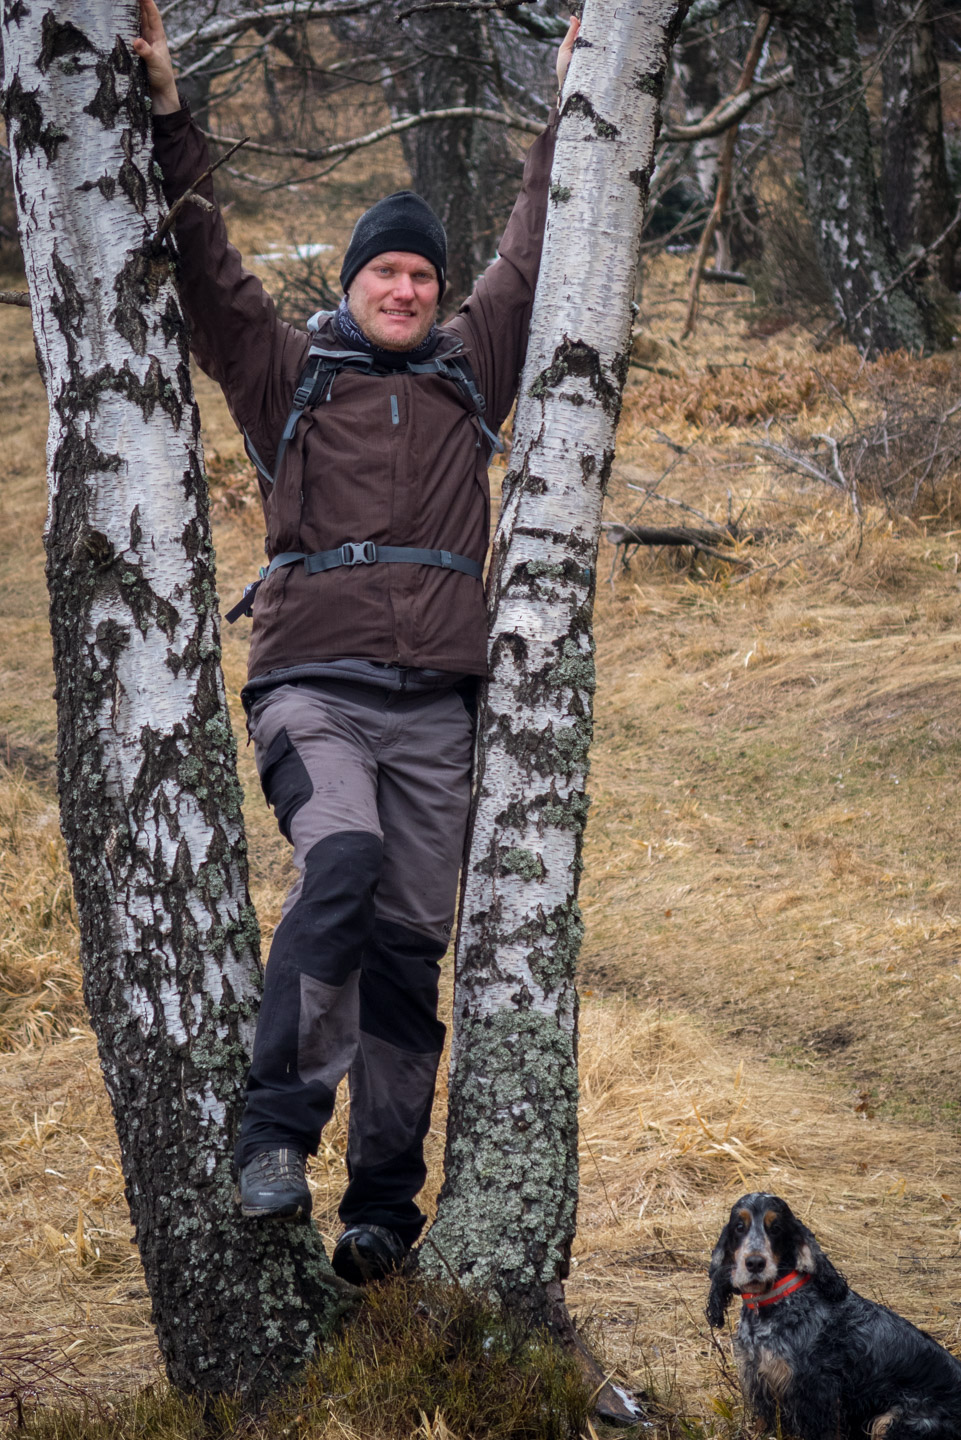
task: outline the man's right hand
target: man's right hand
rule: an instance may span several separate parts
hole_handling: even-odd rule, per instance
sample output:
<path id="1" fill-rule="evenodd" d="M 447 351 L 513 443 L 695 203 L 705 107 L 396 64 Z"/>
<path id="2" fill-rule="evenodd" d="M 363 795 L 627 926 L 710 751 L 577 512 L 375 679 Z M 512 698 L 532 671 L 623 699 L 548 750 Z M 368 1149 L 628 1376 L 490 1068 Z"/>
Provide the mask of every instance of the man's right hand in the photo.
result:
<path id="1" fill-rule="evenodd" d="M 181 108 L 180 100 L 177 92 L 173 66 L 160 13 L 154 0 L 140 0 L 140 22 L 141 36 L 133 40 L 133 50 L 145 62 L 154 113 L 160 115 L 173 113 Z"/>

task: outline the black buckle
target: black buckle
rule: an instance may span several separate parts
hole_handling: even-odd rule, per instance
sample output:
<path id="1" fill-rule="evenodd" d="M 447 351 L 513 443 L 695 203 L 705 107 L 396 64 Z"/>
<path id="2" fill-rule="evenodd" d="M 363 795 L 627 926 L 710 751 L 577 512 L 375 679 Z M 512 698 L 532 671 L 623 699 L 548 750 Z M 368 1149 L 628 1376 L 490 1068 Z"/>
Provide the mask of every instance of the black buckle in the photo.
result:
<path id="1" fill-rule="evenodd" d="M 341 560 L 344 566 L 353 566 L 357 564 L 374 564 L 377 558 L 375 542 L 367 542 L 347 542 L 340 547 Z"/>

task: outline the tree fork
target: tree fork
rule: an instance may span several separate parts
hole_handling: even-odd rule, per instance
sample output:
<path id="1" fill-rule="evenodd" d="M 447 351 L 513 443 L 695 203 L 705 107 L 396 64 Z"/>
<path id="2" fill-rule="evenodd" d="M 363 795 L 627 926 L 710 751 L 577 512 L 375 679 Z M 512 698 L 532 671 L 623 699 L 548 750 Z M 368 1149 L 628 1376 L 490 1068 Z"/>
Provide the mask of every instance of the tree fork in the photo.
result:
<path id="1" fill-rule="evenodd" d="M 629 359 L 632 293 L 668 54 L 686 8 L 682 0 L 589 0 L 564 91 L 541 269 L 490 578 L 490 681 L 481 700 L 469 850 L 459 918 L 446 1172 L 438 1213 L 421 1253 L 425 1266 L 497 1293 L 508 1307 L 564 1337 L 571 1333 L 562 1288 L 574 1233 L 577 1196 L 577 1005 L 575 967 L 583 929 L 577 905 L 595 680 L 591 626 L 601 512 Z"/>
<path id="2" fill-rule="evenodd" d="M 315 1230 L 243 1223 L 234 1199 L 230 1159 L 260 982 L 257 921 L 250 903 L 239 783 L 220 667 L 219 624 L 198 418 L 190 381 L 186 332 L 164 247 L 151 242 L 162 220 L 141 67 L 129 45 L 139 20 L 133 0 L 112 8 L 87 0 L 54 6 L 7 4 L 4 15 L 5 107 L 37 347 L 49 399 L 47 564 L 58 706 L 58 771 L 61 811 L 79 913 L 84 986 L 118 1132 L 128 1200 L 168 1375 L 184 1391 L 260 1395 L 301 1368 L 344 1304 Z"/>

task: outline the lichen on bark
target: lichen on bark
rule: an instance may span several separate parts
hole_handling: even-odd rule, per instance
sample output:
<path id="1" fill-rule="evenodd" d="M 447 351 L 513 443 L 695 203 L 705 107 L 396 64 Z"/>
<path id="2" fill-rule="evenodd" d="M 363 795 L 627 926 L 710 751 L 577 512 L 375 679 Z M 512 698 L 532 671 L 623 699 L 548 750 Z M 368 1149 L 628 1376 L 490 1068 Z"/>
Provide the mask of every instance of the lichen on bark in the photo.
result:
<path id="1" fill-rule="evenodd" d="M 47 5 L 6 7 L 3 36 L 6 112 L 36 339 L 49 396 L 47 569 L 58 705 L 58 771 L 61 811 L 79 913 L 84 987 L 117 1127 L 127 1193 L 159 1341 L 171 1381 L 186 1390 L 262 1393 L 303 1366 L 343 1305 L 314 1229 L 276 1230 L 240 1220 L 229 1163 L 260 985 L 257 921 L 250 902 L 235 750 L 219 665 L 219 623 L 197 412 L 190 387 L 186 335 L 167 258 L 151 242 L 161 216 L 140 67 L 120 35 L 136 34 L 137 6 L 129 0 L 113 8 L 75 0 L 68 22 Z"/>
<path id="2" fill-rule="evenodd" d="M 668 51 L 686 7 L 671 0 L 645 0 L 632 7 L 589 0 L 566 84 L 550 188 L 545 245 L 490 577 L 490 680 L 480 706 L 470 846 L 460 909 L 445 1180 L 435 1222 L 421 1251 L 423 1265 L 490 1289 L 528 1318 L 560 1328 L 564 1277 L 575 1225 L 577 1187 L 576 960 L 584 928 L 577 905 L 595 682 L 591 626 L 600 517 L 625 378 L 635 267 Z"/>

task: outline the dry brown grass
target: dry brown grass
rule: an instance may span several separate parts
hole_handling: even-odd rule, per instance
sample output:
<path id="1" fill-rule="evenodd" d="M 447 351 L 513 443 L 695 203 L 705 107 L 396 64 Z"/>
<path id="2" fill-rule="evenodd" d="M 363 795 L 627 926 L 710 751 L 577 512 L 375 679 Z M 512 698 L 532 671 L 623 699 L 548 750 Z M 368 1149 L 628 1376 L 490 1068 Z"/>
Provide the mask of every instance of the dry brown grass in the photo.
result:
<path id="1" fill-rule="evenodd" d="M 18 1048 L 30 1043 L 42 1043 L 84 1018 L 77 957 L 79 940 L 69 871 L 55 803 L 29 783 L 23 771 L 12 773 L 0 764 L 0 915 L 4 916 L 0 938 L 0 1049 Z"/>
<path id="2" fill-rule="evenodd" d="M 755 573 L 646 551 L 600 586 L 597 609 L 599 690 L 584 891 L 582 1207 L 569 1296 L 621 1373 L 724 1435 L 731 1385 L 702 1317 L 707 1256 L 731 1200 L 754 1185 L 778 1189 L 798 1208 L 860 1290 L 895 1306 L 955 1349 L 961 1348 L 961 1160 L 957 1077 L 961 826 L 954 797 L 961 750 L 961 641 L 957 538 L 868 508 L 862 532 L 844 499 L 776 476 L 753 444 L 765 406 L 812 430 L 848 413 L 830 385 L 809 392 L 812 376 L 826 375 L 856 414 L 866 380 L 846 350 L 816 356 L 799 328 L 756 339 L 744 295 L 707 307 L 699 337 L 678 348 L 673 260 L 648 289 L 660 363 L 687 371 L 678 382 L 633 371 L 607 515 L 625 521 L 672 456 L 656 432 L 690 448 L 662 490 L 719 519 L 739 513 L 768 537 L 747 550 Z M 9 765 L 0 785 L 0 945 L 8 1007 L 0 1069 L 0 1333 L 0 1392 L 14 1371 L 28 1391 L 123 1390 L 156 1373 L 157 1360 L 125 1209 L 112 1129 L 89 1032 L 77 1020 L 76 939 L 51 793 L 54 724 L 42 576 L 42 414 L 25 315 L 0 310 L 5 359 L 3 433 L 12 465 L 0 484 L 0 509 L 16 558 L 0 557 L 0 722 Z M 232 598 L 260 562 L 262 531 L 242 468 L 240 444 L 213 386 L 199 382 L 214 493 L 221 596 Z M 250 751 L 240 745 L 254 891 L 268 930 L 290 875 L 285 850 L 260 795 Z M 320 1231 L 332 1236 L 343 1171 L 345 1112 L 340 1108 L 312 1170 Z M 893 356 L 888 378 L 935 392 L 955 384 L 953 358 L 920 363 Z M 247 634 L 243 624 L 225 632 L 224 663 L 237 733 Z M 428 1209 L 441 1179 L 444 1094 L 429 1139 Z"/>

